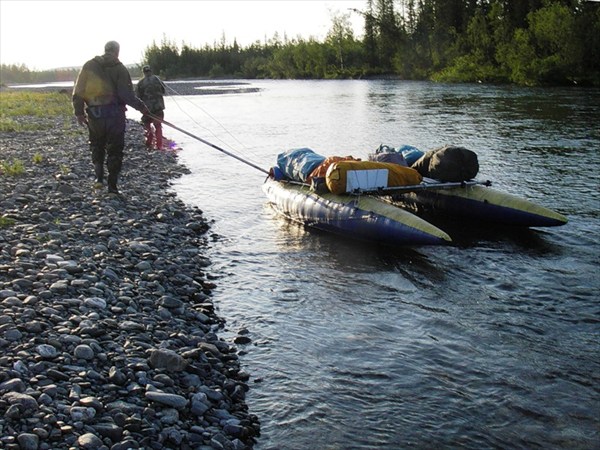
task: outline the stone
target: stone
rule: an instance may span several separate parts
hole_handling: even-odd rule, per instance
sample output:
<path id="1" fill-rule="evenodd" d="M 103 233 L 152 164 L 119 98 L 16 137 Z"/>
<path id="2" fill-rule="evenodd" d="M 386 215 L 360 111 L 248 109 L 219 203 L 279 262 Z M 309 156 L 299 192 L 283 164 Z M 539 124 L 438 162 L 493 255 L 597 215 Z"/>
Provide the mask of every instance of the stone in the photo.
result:
<path id="1" fill-rule="evenodd" d="M 38 450 L 39 446 L 39 441 L 40 437 L 33 433 L 21 433 L 17 438 L 20 450 Z"/>
<path id="2" fill-rule="evenodd" d="M 113 423 L 98 423 L 92 426 L 96 433 L 104 438 L 108 438 L 113 442 L 118 442 L 122 439 L 124 430 L 120 427 Z"/>
<path id="3" fill-rule="evenodd" d="M 73 352 L 73 354 L 77 359 L 92 360 L 95 356 L 94 352 L 90 346 L 85 344 L 81 344 L 77 346 L 76 346 Z"/>
<path id="4" fill-rule="evenodd" d="M 36 347 L 36 351 L 39 355 L 43 357 L 43 358 L 52 359 L 56 357 L 58 353 L 57 349 L 54 346 L 46 344 L 41 344 Z"/>
<path id="5" fill-rule="evenodd" d="M 83 407 L 75 406 L 70 409 L 71 420 L 75 421 L 90 422 L 94 418 L 96 414 L 96 410 L 91 407 Z"/>
<path id="6" fill-rule="evenodd" d="M 89 154 L 80 150 L 87 147 L 87 136 L 69 120 L 26 117 L 24 123 L 35 120 L 49 124 L 43 130 L 3 133 L 2 158 L 32 161 L 36 151 L 48 156 L 48 162 L 26 164 L 26 172 L 17 179 L 0 176 L 0 210 L 3 216 L 17 219 L 18 226 L 2 227 L 0 234 L 0 400 L 3 414 L 0 418 L 0 447 L 47 450 L 69 448 L 113 450 L 149 448 L 209 449 L 213 440 L 214 448 L 251 448 L 256 433 L 244 430 L 259 430 L 258 419 L 248 413 L 239 379 L 240 368 L 231 345 L 220 340 L 216 331 L 224 321 L 218 317 L 209 294 L 216 286 L 208 280 L 210 261 L 206 256 L 209 223 L 198 209 L 187 207 L 169 188 L 169 181 L 188 171 L 178 163 L 176 152 L 148 152 L 143 148 L 142 127 L 137 121 L 128 121 L 124 162 L 120 186 L 127 199 L 119 202 L 91 189 L 92 177 Z M 239 418 L 243 423 L 232 422 L 232 417 Z"/>
<path id="7" fill-rule="evenodd" d="M 188 402 L 186 398 L 180 395 L 174 394 L 158 391 L 146 391 L 145 397 L 152 401 L 165 405 L 178 409 L 182 409 L 186 406 Z"/>
<path id="8" fill-rule="evenodd" d="M 163 368 L 175 372 L 181 371 L 185 369 L 187 365 L 186 360 L 173 351 L 165 349 L 152 349 L 150 352 L 149 363 L 151 367 L 156 368 Z"/>
<path id="9" fill-rule="evenodd" d="M 21 393 L 25 391 L 25 383 L 19 378 L 14 378 L 0 383 L 0 392 L 6 391 L 19 392 Z"/>
<path id="10" fill-rule="evenodd" d="M 33 415 L 38 409 L 38 404 L 36 400 L 31 396 L 27 394 L 15 392 L 8 392 L 2 396 L 2 400 L 13 406 L 18 408 L 20 417 L 29 417 Z"/>
<path id="11" fill-rule="evenodd" d="M 77 443 L 81 449 L 88 450 L 97 450 L 101 449 L 104 445 L 102 441 L 99 437 L 92 433 L 86 433 L 78 437 Z"/>

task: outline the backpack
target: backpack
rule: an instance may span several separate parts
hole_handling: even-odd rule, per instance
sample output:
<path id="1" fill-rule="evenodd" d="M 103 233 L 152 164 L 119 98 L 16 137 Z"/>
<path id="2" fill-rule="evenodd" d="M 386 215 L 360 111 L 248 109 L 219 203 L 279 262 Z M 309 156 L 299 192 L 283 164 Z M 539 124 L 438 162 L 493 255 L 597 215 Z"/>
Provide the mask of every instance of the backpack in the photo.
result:
<path id="1" fill-rule="evenodd" d="M 477 155 L 472 151 L 462 147 L 454 146 L 446 146 L 441 148 L 433 150 L 427 152 L 410 167 L 415 169 L 424 177 L 428 177 L 447 182 L 455 182 L 466 181 L 474 178 L 479 171 L 479 167 Z"/>

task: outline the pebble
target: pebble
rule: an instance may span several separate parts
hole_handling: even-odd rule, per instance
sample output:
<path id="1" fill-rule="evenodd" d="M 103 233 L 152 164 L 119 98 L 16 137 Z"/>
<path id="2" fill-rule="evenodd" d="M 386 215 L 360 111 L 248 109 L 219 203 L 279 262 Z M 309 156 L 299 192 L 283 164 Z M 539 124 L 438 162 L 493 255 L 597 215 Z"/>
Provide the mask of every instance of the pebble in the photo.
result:
<path id="1" fill-rule="evenodd" d="M 128 120 L 124 161 L 119 185 L 123 198 L 92 190 L 93 174 L 85 131 L 71 118 L 43 119 L 23 116 L 19 122 L 45 122 L 49 127 L 41 131 L 3 132 L 0 144 L 0 161 L 23 161 L 24 173 L 18 176 L 0 176 L 0 225 L 0 249 L 0 448 L 41 449 L 122 449 L 195 448 L 252 449 L 260 432 L 260 423 L 245 404 L 248 376 L 240 369 L 235 345 L 218 338 L 225 321 L 217 316 L 210 295 L 215 286 L 209 273 L 210 262 L 203 254 L 212 239 L 209 235 L 210 223 L 199 208 L 186 206 L 169 191 L 172 180 L 188 172 L 178 161 L 176 152 L 149 152 L 144 148 L 142 125 Z M 250 342 L 238 337 L 239 345 Z"/>

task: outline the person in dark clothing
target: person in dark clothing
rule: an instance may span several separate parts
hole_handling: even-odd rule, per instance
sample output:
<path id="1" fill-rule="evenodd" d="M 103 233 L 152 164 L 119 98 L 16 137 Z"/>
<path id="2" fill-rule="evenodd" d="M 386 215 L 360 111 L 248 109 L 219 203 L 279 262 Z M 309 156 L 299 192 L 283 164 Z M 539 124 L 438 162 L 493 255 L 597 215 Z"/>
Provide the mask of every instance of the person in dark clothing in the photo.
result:
<path id="1" fill-rule="evenodd" d="M 109 193 L 119 194 L 117 185 L 122 166 L 126 123 L 126 104 L 145 114 L 150 111 L 142 100 L 137 97 L 133 89 L 131 77 L 125 66 L 118 59 L 120 47 L 117 41 L 106 42 L 104 55 L 95 57 L 85 63 L 80 72 L 74 87 L 72 101 L 75 115 L 79 124 L 88 127 L 89 135 L 89 141 L 95 172 L 96 181 L 94 187 L 100 189 L 104 184 L 104 167 L 105 159 L 108 172 L 107 182 Z"/>
<path id="2" fill-rule="evenodd" d="M 163 147 L 162 122 L 164 115 L 165 103 L 164 105 L 165 86 L 158 76 L 153 74 L 150 66 L 146 65 L 143 69 L 144 78 L 140 79 L 137 84 L 136 91 L 138 97 L 143 100 L 151 112 L 152 116 L 142 115 L 142 122 L 144 126 L 146 138 L 145 145 L 150 150 L 154 147 L 160 151 Z"/>

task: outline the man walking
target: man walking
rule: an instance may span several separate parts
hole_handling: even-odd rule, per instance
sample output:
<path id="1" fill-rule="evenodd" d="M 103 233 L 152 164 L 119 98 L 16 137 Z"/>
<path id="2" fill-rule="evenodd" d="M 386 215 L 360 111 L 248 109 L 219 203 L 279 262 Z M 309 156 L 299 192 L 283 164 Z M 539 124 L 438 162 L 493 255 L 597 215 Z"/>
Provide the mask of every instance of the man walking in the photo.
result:
<path id="1" fill-rule="evenodd" d="M 120 47 L 117 41 L 106 42 L 104 55 L 95 57 L 85 63 L 80 72 L 74 87 L 72 100 L 75 115 L 80 125 L 87 125 L 89 133 L 89 140 L 95 172 L 96 181 L 94 187 L 100 189 L 104 184 L 104 165 L 105 159 L 108 172 L 108 193 L 119 194 L 117 184 L 122 165 L 125 136 L 126 118 L 126 104 L 146 115 L 149 111 L 147 107 L 135 94 L 130 75 L 125 66 L 118 59 Z"/>
<path id="2" fill-rule="evenodd" d="M 165 86 L 158 76 L 153 74 L 150 66 L 146 65 L 143 68 L 144 78 L 138 81 L 136 89 L 137 95 L 148 107 L 153 116 L 143 115 L 142 120 L 145 130 L 146 138 L 145 145 L 150 151 L 154 146 L 159 150 L 163 149 L 162 121 L 164 118 L 164 112 L 165 106 L 164 102 Z"/>

